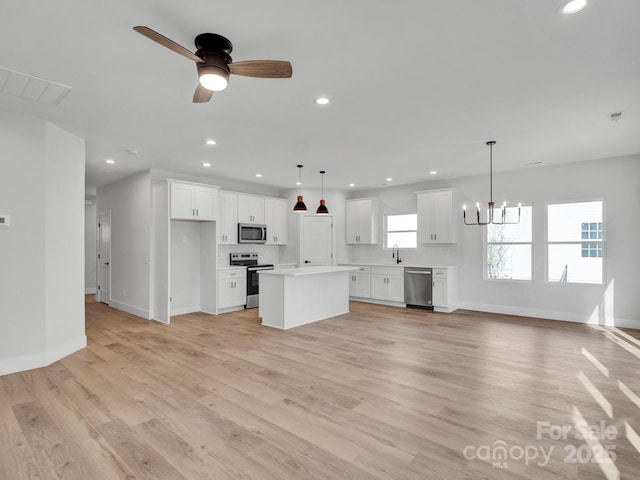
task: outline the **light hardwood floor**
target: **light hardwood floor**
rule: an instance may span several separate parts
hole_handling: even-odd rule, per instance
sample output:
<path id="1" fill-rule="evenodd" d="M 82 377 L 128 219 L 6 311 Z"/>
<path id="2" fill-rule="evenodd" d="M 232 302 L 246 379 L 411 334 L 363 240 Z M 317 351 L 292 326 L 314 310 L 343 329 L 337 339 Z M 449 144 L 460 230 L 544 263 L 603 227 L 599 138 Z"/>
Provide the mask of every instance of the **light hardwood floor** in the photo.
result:
<path id="1" fill-rule="evenodd" d="M 257 309 L 222 315 L 193 314 L 174 317 L 170 326 L 144 320 L 86 299 L 88 347 L 46 368 L 0 377 L 0 480 L 42 479 L 187 479 L 324 480 L 347 479 L 640 479 L 640 332 L 464 311 L 443 314 L 352 302 L 349 314 L 284 332 L 260 326 Z M 576 439 L 576 423 L 584 419 L 588 424 L 609 426 L 608 438 Z M 601 449 L 611 449 L 617 457 L 615 463 L 602 462 Z M 487 458 L 501 446 L 507 449 L 506 460 Z M 563 427 L 567 432 L 566 439 L 551 438 Z"/>

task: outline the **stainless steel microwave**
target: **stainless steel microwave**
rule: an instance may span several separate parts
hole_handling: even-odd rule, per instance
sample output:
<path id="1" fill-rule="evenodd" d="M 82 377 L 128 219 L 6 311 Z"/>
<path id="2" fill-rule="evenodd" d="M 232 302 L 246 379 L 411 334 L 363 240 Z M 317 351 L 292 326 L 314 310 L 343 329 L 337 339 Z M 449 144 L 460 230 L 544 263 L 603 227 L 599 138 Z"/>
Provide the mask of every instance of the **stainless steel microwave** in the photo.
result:
<path id="1" fill-rule="evenodd" d="M 258 224 L 244 224 L 240 223 L 238 226 L 238 243 L 253 244 L 257 244 L 266 243 L 267 239 L 267 229 L 266 225 Z"/>

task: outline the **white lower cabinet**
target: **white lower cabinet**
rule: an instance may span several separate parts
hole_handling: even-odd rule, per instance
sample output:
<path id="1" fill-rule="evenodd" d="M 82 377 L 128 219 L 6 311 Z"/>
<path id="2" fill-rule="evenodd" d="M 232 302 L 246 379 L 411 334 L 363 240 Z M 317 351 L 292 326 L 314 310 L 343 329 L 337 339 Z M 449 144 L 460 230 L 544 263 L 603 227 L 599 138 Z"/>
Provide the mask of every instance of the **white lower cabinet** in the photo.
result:
<path id="1" fill-rule="evenodd" d="M 437 311 L 449 313 L 456 309 L 457 299 L 457 270 L 454 266 L 447 268 L 433 268 L 433 302 L 434 310 Z"/>
<path id="2" fill-rule="evenodd" d="M 371 298 L 371 287 L 370 266 L 359 266 L 357 271 L 349 272 L 350 277 L 349 288 L 349 297 Z"/>
<path id="3" fill-rule="evenodd" d="M 404 267 L 344 264 L 344 265 L 359 269 L 350 273 L 349 296 L 365 301 L 368 299 L 399 303 L 404 303 Z M 434 267 L 432 271 L 433 277 L 433 305 L 435 311 L 449 313 L 457 309 L 457 267 Z"/>
<path id="4" fill-rule="evenodd" d="M 218 273 L 218 310 L 234 307 L 243 307 L 246 303 L 246 268 L 239 268 L 235 269 L 221 270 Z"/>
<path id="5" fill-rule="evenodd" d="M 404 267 L 379 267 L 373 266 L 371 269 L 371 298 L 381 300 L 396 302 L 404 302 Z"/>

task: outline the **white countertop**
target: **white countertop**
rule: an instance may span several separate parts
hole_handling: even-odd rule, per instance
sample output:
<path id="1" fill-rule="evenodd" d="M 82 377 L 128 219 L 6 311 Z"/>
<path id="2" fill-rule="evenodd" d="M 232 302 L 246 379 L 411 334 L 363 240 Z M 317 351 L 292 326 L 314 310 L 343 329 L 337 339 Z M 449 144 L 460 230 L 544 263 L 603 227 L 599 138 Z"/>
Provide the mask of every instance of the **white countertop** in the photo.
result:
<path id="1" fill-rule="evenodd" d="M 355 268 L 344 266 L 309 266 L 305 267 L 286 268 L 271 270 L 265 270 L 259 271 L 259 275 L 291 276 L 312 275 L 329 273 L 353 271 L 358 270 Z"/>
<path id="2" fill-rule="evenodd" d="M 361 262 L 347 262 L 339 264 L 341 265 L 369 266 L 376 267 L 399 267 L 422 268 L 457 268 L 457 266 L 452 266 L 450 265 L 446 266 L 442 265 L 426 264 L 404 263 L 402 262 L 398 264 L 394 262 L 395 263 L 383 263 Z"/>

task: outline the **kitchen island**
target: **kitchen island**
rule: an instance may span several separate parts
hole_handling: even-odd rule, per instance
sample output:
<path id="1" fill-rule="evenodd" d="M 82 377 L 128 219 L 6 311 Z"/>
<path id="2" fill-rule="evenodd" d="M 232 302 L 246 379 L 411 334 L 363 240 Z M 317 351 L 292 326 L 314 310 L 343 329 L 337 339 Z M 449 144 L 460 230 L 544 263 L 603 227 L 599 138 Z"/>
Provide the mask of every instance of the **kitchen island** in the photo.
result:
<path id="1" fill-rule="evenodd" d="M 285 330 L 349 312 L 349 282 L 348 273 L 357 269 L 353 267 L 323 266 L 303 267 L 259 271 L 259 314 L 262 319 L 262 325 Z"/>

